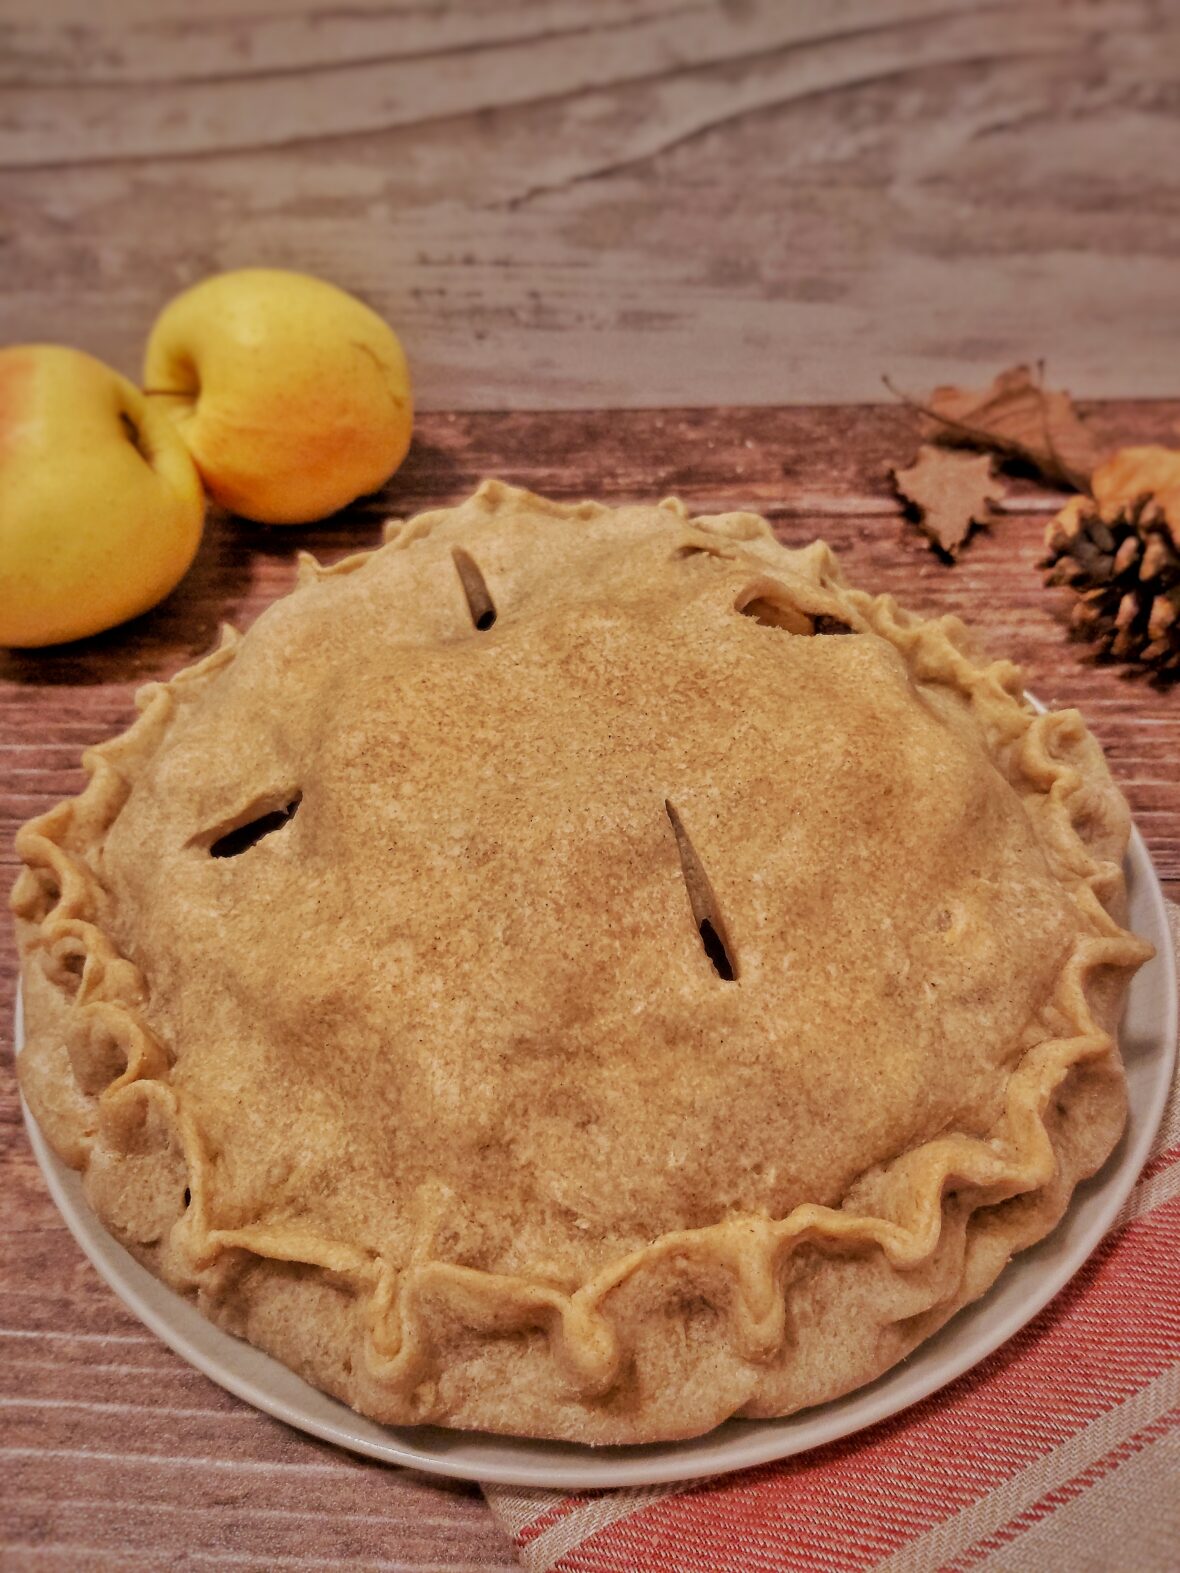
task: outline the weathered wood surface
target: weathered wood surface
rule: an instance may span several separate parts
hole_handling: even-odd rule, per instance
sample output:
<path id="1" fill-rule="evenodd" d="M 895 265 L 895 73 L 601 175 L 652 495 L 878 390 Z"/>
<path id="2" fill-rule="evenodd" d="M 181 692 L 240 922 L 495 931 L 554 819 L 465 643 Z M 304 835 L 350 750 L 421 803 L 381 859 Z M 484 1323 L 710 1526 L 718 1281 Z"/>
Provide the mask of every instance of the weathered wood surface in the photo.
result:
<path id="1" fill-rule="evenodd" d="M 264 5 L 258 0 L 6 0 L 0 25 L 0 339 L 72 341 L 135 373 L 152 316 L 174 289 L 214 269 L 261 261 L 320 271 L 369 298 L 404 334 L 424 407 L 449 409 L 807 403 L 874 399 L 885 371 L 915 387 L 988 375 L 1010 361 L 1047 356 L 1056 381 L 1090 396 L 1180 395 L 1176 259 L 1180 247 L 1180 7 L 1163 0 L 457 0 Z"/>
<path id="2" fill-rule="evenodd" d="M 915 421 L 904 408 L 873 408 L 427 416 L 408 460 L 383 497 L 312 530 L 270 531 L 214 519 L 194 571 L 163 607 L 119 631 L 58 651 L 0 657 L 0 883 L 7 887 L 15 867 L 10 838 L 18 823 L 81 785 L 80 750 L 128 723 L 136 684 L 171 672 L 209 647 L 223 618 L 244 626 L 293 583 L 296 549 L 307 547 L 329 560 L 377 542 L 383 517 L 456 500 L 488 472 L 565 497 L 593 494 L 615 502 L 678 493 L 702 511 L 747 505 L 768 512 L 788 543 L 824 535 L 840 550 L 852 578 L 927 612 L 955 609 L 978 625 L 994 648 L 1025 661 L 1034 690 L 1055 704 L 1078 703 L 1106 747 L 1172 896 L 1180 895 L 1180 696 L 1091 664 L 1064 637 L 1062 595 L 1042 589 L 1036 566 L 1045 519 L 1059 500 L 1027 482 L 1012 482 L 1002 517 L 972 541 L 957 567 L 942 565 L 901 515 L 886 478 L 889 464 L 908 461 L 915 445 Z M 189 1566 L 442 1569 L 511 1566 L 510 1552 L 473 1492 L 356 1460 L 257 1415 L 187 1368 L 125 1313 L 75 1248 L 45 1191 L 21 1127 L 8 1049 L 0 1082 L 0 1411 L 0 1545 L 28 1547 L 10 1565 L 60 1569 Z M 1106 441 L 1176 440 L 1180 402 L 1107 405 L 1091 410 L 1092 424 Z M 15 956 L 6 937 L 0 955 L 0 1031 L 7 1040 L 16 976 Z"/>

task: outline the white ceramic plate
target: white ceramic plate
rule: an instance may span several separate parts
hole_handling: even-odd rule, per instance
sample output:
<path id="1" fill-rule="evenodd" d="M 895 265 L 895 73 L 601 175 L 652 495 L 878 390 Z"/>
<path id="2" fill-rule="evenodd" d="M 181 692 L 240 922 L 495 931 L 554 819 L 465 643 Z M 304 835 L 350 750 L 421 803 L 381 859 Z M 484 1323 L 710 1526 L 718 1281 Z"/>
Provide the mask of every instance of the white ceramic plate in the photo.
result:
<path id="1" fill-rule="evenodd" d="M 498 1483 L 572 1490 L 677 1481 L 782 1459 L 872 1425 L 937 1390 L 976 1364 L 1032 1318 L 1078 1270 L 1115 1219 L 1150 1150 L 1171 1084 L 1177 1037 L 1177 997 L 1174 961 L 1163 896 L 1144 844 L 1135 832 L 1127 858 L 1131 926 L 1156 946 L 1156 958 L 1138 972 L 1130 989 L 1122 1036 L 1130 1100 L 1129 1127 L 1102 1173 L 1078 1188 L 1067 1215 L 1048 1238 L 1016 1257 L 987 1295 L 955 1316 L 941 1332 L 870 1386 L 819 1408 L 779 1421 L 730 1421 L 702 1437 L 679 1443 L 597 1449 L 427 1428 L 382 1427 L 316 1390 L 272 1358 L 214 1327 L 188 1302 L 155 1279 L 109 1236 L 85 1202 L 78 1176 L 56 1157 L 25 1110 L 31 1143 L 51 1193 L 80 1247 L 123 1302 L 173 1350 L 224 1388 L 294 1427 L 365 1455 L 433 1473 Z M 18 1000 L 15 1045 L 20 1052 L 24 1031 Z"/>

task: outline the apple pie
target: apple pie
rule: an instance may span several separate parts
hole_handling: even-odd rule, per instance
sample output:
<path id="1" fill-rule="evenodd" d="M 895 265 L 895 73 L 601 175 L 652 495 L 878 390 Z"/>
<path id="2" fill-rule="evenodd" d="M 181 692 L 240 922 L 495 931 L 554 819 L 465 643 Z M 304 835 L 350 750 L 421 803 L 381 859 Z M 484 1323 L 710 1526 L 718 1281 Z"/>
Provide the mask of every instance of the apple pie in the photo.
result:
<path id="1" fill-rule="evenodd" d="M 21 829 L 16 894 L 29 1033 L 19 1072 L 29 1106 L 113 1236 L 209 1317 L 373 1418 L 605 1444 L 688 1437 L 735 1416 L 784 1416 L 873 1380 L 989 1286 L 1013 1254 L 1044 1236 L 1118 1141 L 1126 1113 L 1116 1027 L 1125 986 L 1151 948 L 1123 927 L 1128 810 L 1079 714 L 1033 710 L 1013 664 L 983 659 L 955 618 L 925 621 L 847 584 L 825 544 L 787 550 L 752 513 L 692 517 L 684 506 L 561 505 L 489 480 L 466 503 L 391 526 L 385 546 L 324 568 L 305 558 L 296 589 L 197 665 L 141 691 L 131 730 L 87 752 L 88 787 Z"/>

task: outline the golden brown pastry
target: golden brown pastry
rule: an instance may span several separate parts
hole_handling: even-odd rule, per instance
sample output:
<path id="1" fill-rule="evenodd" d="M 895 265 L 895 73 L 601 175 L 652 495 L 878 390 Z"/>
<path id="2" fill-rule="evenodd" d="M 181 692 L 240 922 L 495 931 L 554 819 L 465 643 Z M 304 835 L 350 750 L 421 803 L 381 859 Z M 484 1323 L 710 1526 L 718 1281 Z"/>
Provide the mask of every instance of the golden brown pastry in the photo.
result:
<path id="1" fill-rule="evenodd" d="M 88 789 L 22 829 L 15 904 L 24 951 L 28 1038 L 20 1080 L 38 1121 L 113 1234 L 210 1316 L 372 1417 L 604 1443 L 688 1437 L 731 1415 L 780 1416 L 869 1382 L 987 1288 L 1013 1253 L 1043 1236 L 1118 1140 L 1126 1108 L 1115 1026 L 1126 982 L 1151 949 L 1122 928 L 1128 811 L 1078 713 L 1035 714 L 1009 662 L 980 663 L 956 620 L 922 621 L 846 585 L 826 545 L 788 551 L 749 513 L 691 519 L 684 507 L 564 506 L 488 481 L 466 503 L 394 527 L 386 546 L 323 570 L 307 559 L 297 589 L 197 666 L 142 691 L 137 724 L 86 755 Z"/>

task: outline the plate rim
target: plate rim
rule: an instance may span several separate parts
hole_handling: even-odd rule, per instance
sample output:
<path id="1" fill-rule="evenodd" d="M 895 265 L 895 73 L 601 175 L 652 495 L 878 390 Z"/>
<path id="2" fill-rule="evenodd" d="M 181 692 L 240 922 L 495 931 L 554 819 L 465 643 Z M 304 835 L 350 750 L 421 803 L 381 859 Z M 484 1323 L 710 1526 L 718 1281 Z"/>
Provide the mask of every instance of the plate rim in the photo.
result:
<path id="1" fill-rule="evenodd" d="M 1077 1187 L 1063 1218 L 1051 1233 L 1012 1259 L 983 1297 L 963 1308 L 929 1340 L 873 1382 L 842 1397 L 773 1421 L 728 1420 L 711 1432 L 679 1442 L 598 1447 L 435 1428 L 383 1427 L 308 1384 L 278 1361 L 212 1324 L 189 1300 L 153 1276 L 104 1227 L 82 1197 L 80 1177 L 53 1152 L 21 1095 L 20 1102 L 27 1135 L 51 1196 L 75 1242 L 117 1298 L 182 1360 L 258 1411 L 352 1453 L 429 1474 L 490 1484 L 567 1491 L 673 1484 L 784 1460 L 845 1438 L 908 1409 L 972 1370 L 1039 1314 L 1084 1265 L 1115 1222 L 1137 1180 L 1160 1127 L 1175 1070 L 1178 1010 L 1177 972 L 1164 892 L 1144 840 L 1133 826 L 1125 862 L 1148 905 L 1160 969 L 1157 985 L 1163 1005 L 1149 1107 L 1096 1175 Z M 1036 1281 L 1034 1291 L 974 1338 L 964 1335 L 999 1292 L 1006 1278 L 1055 1237 L 1076 1213 L 1082 1192 L 1093 1201 L 1093 1214 L 1080 1241 Z M 317 1405 L 313 1413 L 234 1368 L 241 1351 L 279 1382 Z M 23 974 L 19 972 L 14 1021 L 14 1054 L 23 1049 Z M 200 1331 L 212 1354 L 175 1323 L 178 1306 L 200 1320 Z M 437 1452 L 406 1439 L 407 1431 L 439 1439 Z M 464 1454 L 483 1445 L 489 1456 L 470 1459 Z"/>

